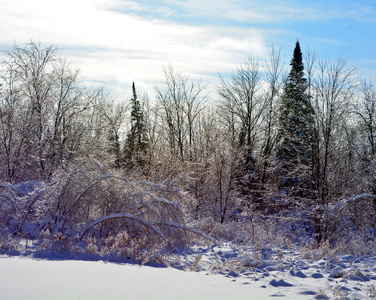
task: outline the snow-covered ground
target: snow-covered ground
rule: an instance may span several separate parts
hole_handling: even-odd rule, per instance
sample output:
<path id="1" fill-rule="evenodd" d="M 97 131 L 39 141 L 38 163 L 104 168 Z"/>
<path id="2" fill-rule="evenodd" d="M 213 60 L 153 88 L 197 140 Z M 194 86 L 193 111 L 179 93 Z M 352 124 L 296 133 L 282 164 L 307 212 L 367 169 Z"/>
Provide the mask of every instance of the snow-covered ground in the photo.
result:
<path id="1" fill-rule="evenodd" d="M 159 268 L 127 264 L 81 261 L 52 261 L 13 257 L 1 257 L 0 262 L 0 299 L 124 299 L 266 299 L 271 291 L 259 288 L 257 284 L 249 285 L 245 284 L 241 281 L 235 281 L 220 275 L 211 275 L 207 276 L 203 273 L 182 271 L 172 268 Z"/>
<path id="2" fill-rule="evenodd" d="M 39 255 L 17 256 L 0 255 L 0 299 L 270 299 L 276 297 L 287 299 L 376 299 L 376 256 L 361 257 L 332 255 L 322 259 L 305 259 L 299 254 L 290 252 L 280 253 L 265 249 L 256 254 L 234 248 L 227 244 L 219 246 L 193 249 L 191 253 L 180 256 L 173 265 L 178 268 L 170 267 L 161 268 L 123 263 L 111 263 L 113 262 L 58 259 L 52 255 L 47 259 L 35 258 Z"/>

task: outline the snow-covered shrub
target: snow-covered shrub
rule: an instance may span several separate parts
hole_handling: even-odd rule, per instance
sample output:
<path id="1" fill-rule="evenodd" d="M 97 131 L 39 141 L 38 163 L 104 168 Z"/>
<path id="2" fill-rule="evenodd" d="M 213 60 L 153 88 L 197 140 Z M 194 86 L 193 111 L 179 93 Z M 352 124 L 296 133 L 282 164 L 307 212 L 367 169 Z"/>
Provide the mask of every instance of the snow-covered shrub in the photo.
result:
<path id="1" fill-rule="evenodd" d="M 129 236 L 127 232 L 123 231 L 118 233 L 115 237 L 110 237 L 105 240 L 106 246 L 109 250 L 110 253 L 114 253 L 118 252 L 120 256 L 130 256 L 129 249 Z"/>
<path id="2" fill-rule="evenodd" d="M 40 232 L 39 241 L 38 245 L 37 246 L 37 250 L 51 249 L 51 243 L 52 245 L 51 235 L 49 229 L 45 229 Z"/>
<path id="3" fill-rule="evenodd" d="M 189 196 L 177 189 L 160 184 L 155 184 L 137 179 L 133 180 L 123 177 L 117 173 L 104 173 L 109 170 L 104 166 L 99 164 L 89 164 L 65 173 L 61 171 L 54 176 L 56 198 L 54 209 L 50 211 L 51 218 L 48 224 L 50 232 L 60 232 L 72 244 L 72 236 L 79 234 L 79 243 L 93 238 L 97 241 L 89 247 L 86 241 L 86 249 L 90 252 L 96 252 L 104 254 L 113 254 L 145 260 L 152 253 L 164 249 L 173 249 L 187 245 L 193 235 L 198 235 L 210 240 L 210 237 L 206 236 L 198 231 L 185 225 L 185 214 L 183 210 Z"/>
<path id="4" fill-rule="evenodd" d="M 24 237 L 31 239 L 39 239 L 38 249 L 48 249 L 56 251 L 77 251 L 77 246 L 90 253 L 115 254 L 132 258 L 142 261 L 149 259 L 151 254 L 163 250 L 171 250 L 181 247 L 185 247 L 190 241 L 194 234 L 210 240 L 209 236 L 185 225 L 185 214 L 182 208 L 190 201 L 189 196 L 178 189 L 159 184 L 155 184 L 137 179 L 124 178 L 121 174 L 112 171 L 104 165 L 96 162 L 83 162 L 75 167 L 56 170 L 48 184 L 37 182 L 26 182 L 15 185 L 0 183 L 0 230 L 2 237 L 10 235 Z"/>
<path id="5" fill-rule="evenodd" d="M 9 251 L 15 250 L 16 251 L 20 251 L 20 244 L 18 239 L 13 237 L 10 233 L 6 234 L 0 235 L 0 250 Z"/>
<path id="6" fill-rule="evenodd" d="M 90 254 L 93 254 L 98 252 L 98 242 L 96 238 L 94 237 L 88 237 L 86 240 L 86 252 Z"/>
<path id="7" fill-rule="evenodd" d="M 13 185 L 8 183 L 0 183 L 0 226 L 3 226 L 8 233 L 15 235 L 26 236 L 29 238 L 34 238 L 39 236 L 39 231 L 44 225 L 48 211 L 54 206 L 54 192 L 50 185 L 40 182 L 28 181 Z"/>
<path id="8" fill-rule="evenodd" d="M 51 241 L 52 250 L 54 250 L 58 252 L 67 251 L 71 250 L 70 249 L 70 245 L 68 237 L 64 235 L 60 232 L 57 232 L 53 234 Z"/>
<path id="9" fill-rule="evenodd" d="M 290 231 L 280 224 L 278 220 L 271 218 L 266 218 L 262 216 L 254 215 L 251 221 L 250 219 L 240 222 L 232 221 L 221 224 L 209 219 L 206 219 L 189 223 L 193 226 L 222 242 L 231 242 L 234 247 L 243 248 L 251 247 L 253 252 L 252 256 L 256 259 L 268 259 L 272 254 L 272 248 L 277 249 L 288 249 L 295 246 Z"/>
<path id="10" fill-rule="evenodd" d="M 146 245 L 147 240 L 146 236 L 131 239 L 126 231 L 122 231 L 115 236 L 110 236 L 104 240 L 104 246 L 102 246 L 100 254 L 105 255 L 112 255 L 116 254 L 118 256 L 125 258 L 132 258 L 136 260 L 141 262 L 145 261 L 145 257 L 148 255 L 144 252 L 152 252 L 152 249 L 148 248 Z"/>
<path id="11" fill-rule="evenodd" d="M 321 217 L 317 219 L 317 224 L 318 222 L 322 229 L 323 246 L 325 243 L 329 248 L 334 249 L 338 252 L 349 253 L 369 253 L 375 250 L 371 245 L 375 243 L 375 227 L 376 221 L 375 217 L 376 213 L 373 202 L 376 196 L 369 194 L 362 194 L 360 195 L 332 202 L 326 205 L 321 207 Z"/>

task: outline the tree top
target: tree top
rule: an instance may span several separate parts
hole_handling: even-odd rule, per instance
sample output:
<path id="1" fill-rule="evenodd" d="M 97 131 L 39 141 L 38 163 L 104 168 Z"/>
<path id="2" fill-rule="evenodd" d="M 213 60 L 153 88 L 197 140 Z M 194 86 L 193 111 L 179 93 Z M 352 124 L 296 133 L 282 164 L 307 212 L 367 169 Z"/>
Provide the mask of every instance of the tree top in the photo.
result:
<path id="1" fill-rule="evenodd" d="M 290 64 L 292 67 L 292 71 L 296 72 L 294 73 L 299 73 L 303 71 L 304 70 L 303 59 L 301 50 L 299 40 L 297 40 L 294 51 L 293 56 L 293 57 Z"/>

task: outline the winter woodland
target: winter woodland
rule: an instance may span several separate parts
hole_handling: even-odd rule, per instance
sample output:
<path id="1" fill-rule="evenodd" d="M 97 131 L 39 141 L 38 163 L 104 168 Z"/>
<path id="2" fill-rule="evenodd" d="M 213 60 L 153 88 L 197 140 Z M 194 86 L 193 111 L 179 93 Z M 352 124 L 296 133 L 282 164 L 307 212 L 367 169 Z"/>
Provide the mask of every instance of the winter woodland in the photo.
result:
<path id="1" fill-rule="evenodd" d="M 179 255 L 192 252 L 194 247 L 213 247 L 227 242 L 240 251 L 242 246 L 262 260 L 266 248 L 276 254 L 287 250 L 301 252 L 306 259 L 322 259 L 328 255 L 374 255 L 376 248 L 376 87 L 343 58 L 332 60 L 326 59 L 311 51 L 302 51 L 298 41 L 288 64 L 284 64 L 278 48 L 271 48 L 269 59 L 265 61 L 251 56 L 229 75 L 219 75 L 219 84 L 215 87 L 216 95 L 209 93 L 209 83 L 183 75 L 169 65 L 164 68 L 164 83 L 156 86 L 153 98 L 138 89 L 133 82 L 131 99 L 116 99 L 103 87 L 88 87 L 78 71 L 63 58 L 55 47 L 32 42 L 22 47 L 17 46 L 1 53 L 0 84 L 0 248 L 4 253 L 50 252 L 122 259 L 140 263 L 176 265 Z M 217 270 L 248 267 L 249 261 L 234 258 Z M 202 256 L 197 256 L 186 265 L 193 270 Z"/>

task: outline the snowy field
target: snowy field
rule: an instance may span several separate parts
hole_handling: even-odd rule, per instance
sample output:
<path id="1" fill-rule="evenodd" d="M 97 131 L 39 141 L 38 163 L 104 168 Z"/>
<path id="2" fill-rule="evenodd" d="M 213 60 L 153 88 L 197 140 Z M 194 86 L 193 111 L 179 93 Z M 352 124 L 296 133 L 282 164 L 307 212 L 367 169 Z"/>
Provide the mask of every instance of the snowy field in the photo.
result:
<path id="1" fill-rule="evenodd" d="M 251 299 L 260 299 L 267 298 L 271 291 L 259 288 L 255 285 L 246 285 L 243 280 L 235 281 L 220 275 L 206 276 L 202 273 L 180 271 L 172 268 L 158 268 L 126 264 L 80 261 L 55 261 L 35 260 L 23 258 L 4 258 L 0 259 L 1 274 L 0 279 L 0 299 Z"/>
<path id="2" fill-rule="evenodd" d="M 287 299 L 376 299 L 376 257 L 338 256 L 316 260 L 302 259 L 296 254 L 280 256 L 274 255 L 264 255 L 259 259 L 253 259 L 251 255 L 245 255 L 227 245 L 221 245 L 205 249 L 199 248 L 189 254 L 180 257 L 173 267 L 155 267 L 113 262 L 58 259 L 52 256 L 47 259 L 35 258 L 39 255 L 17 256 L 0 255 L 0 299 L 272 299 L 276 297 Z"/>

